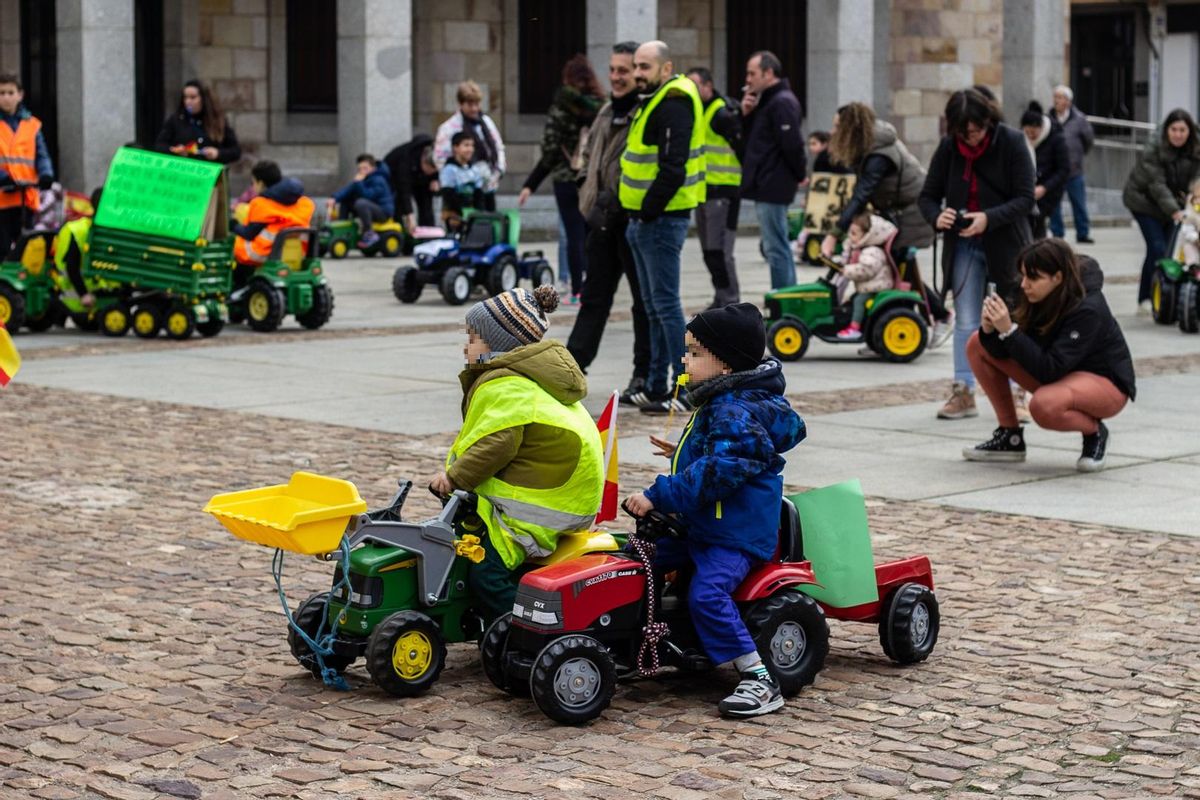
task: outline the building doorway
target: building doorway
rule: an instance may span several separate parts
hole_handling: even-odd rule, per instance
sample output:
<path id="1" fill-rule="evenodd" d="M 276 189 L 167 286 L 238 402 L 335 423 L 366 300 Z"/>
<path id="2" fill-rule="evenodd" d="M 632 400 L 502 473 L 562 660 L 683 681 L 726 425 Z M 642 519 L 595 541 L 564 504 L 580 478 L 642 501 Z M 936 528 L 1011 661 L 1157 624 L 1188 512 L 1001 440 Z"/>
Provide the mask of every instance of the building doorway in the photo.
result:
<path id="1" fill-rule="evenodd" d="M 754 3 L 727 3 L 726 21 L 727 29 L 727 95 L 738 100 L 742 95 L 747 61 L 752 53 L 762 50 L 771 51 L 779 58 L 792 89 L 804 108 L 806 104 L 806 59 L 807 3 L 796 0 L 758 0 Z"/>
<path id="2" fill-rule="evenodd" d="M 134 7 L 135 76 L 136 96 L 136 139 L 141 146 L 151 148 L 165 119 L 163 74 L 164 62 L 164 16 L 162 0 L 135 0 Z"/>
<path id="3" fill-rule="evenodd" d="M 1073 6 L 1071 22 L 1071 76 L 1075 104 L 1086 114 L 1119 119 L 1134 119 L 1135 102 L 1134 57 L 1137 25 L 1134 10 L 1079 9 Z"/>
<path id="4" fill-rule="evenodd" d="M 25 106 L 41 120 L 43 137 L 57 170 L 59 161 L 58 140 L 57 77 L 56 51 L 57 33 L 55 3 L 36 0 L 20 0 L 21 55 L 20 64 Z"/>

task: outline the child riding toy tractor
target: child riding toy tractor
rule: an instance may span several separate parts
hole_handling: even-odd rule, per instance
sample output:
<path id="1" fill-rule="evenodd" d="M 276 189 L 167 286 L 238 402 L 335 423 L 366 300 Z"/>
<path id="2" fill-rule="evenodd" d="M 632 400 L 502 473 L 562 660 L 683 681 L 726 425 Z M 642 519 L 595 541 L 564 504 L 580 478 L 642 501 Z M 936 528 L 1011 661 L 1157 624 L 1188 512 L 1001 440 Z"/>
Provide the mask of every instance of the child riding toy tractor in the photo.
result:
<path id="1" fill-rule="evenodd" d="M 1181 331 L 1189 333 L 1200 333 L 1200 263 L 1190 263 L 1181 239 L 1186 229 L 1185 225 L 1176 224 L 1166 252 L 1167 256 L 1159 260 L 1151 279 L 1151 297 L 1152 315 L 1155 322 L 1164 325 L 1177 323 Z"/>
<path id="2" fill-rule="evenodd" d="M 417 302 L 426 284 L 437 284 L 446 303 L 459 306 L 467 301 L 475 285 L 483 285 L 493 297 L 513 288 L 522 280 L 530 280 L 533 286 L 554 284 L 554 272 L 540 251 L 527 251 L 518 256 L 520 219 L 515 209 L 502 212 L 468 211 L 463 229 L 457 237 L 430 241 L 417 245 L 414 249 L 415 266 L 402 266 L 395 271 L 393 278 L 393 291 L 398 300 L 406 304 Z"/>
<path id="3" fill-rule="evenodd" d="M 681 523 L 655 510 L 640 518 L 625 552 L 587 555 L 525 574 L 521 581 L 512 613 L 498 618 L 485 634 L 480 653 L 485 673 L 496 686 L 514 695 L 531 695 L 538 708 L 557 723 L 578 724 L 597 718 L 609 704 L 621 675 L 653 674 L 660 662 L 690 672 L 715 667 L 699 649 L 686 604 L 688 575 L 683 571 L 663 576 L 652 573 L 653 542 L 663 537 L 687 537 Z M 874 566 L 862 490 L 855 480 L 783 499 L 777 554 L 771 561 L 752 568 L 733 595 L 757 649 L 785 697 L 814 682 L 828 651 L 828 617 L 877 625 L 883 652 L 896 663 L 909 664 L 927 659 L 937 640 L 940 620 L 929 558 L 918 556 Z"/>

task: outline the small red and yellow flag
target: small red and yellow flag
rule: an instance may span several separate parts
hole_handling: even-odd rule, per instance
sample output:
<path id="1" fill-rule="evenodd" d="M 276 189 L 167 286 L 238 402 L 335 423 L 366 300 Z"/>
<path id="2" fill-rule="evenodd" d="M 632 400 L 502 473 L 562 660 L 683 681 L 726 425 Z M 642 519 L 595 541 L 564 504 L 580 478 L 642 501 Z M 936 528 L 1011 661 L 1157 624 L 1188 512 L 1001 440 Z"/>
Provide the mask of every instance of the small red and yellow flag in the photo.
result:
<path id="1" fill-rule="evenodd" d="M 617 413 L 619 405 L 619 391 L 614 391 L 612 397 L 597 421 L 597 426 L 602 438 L 604 449 L 605 481 L 601 505 L 595 520 L 597 524 L 616 519 L 618 507 L 618 450 Z"/>
<path id="2" fill-rule="evenodd" d="M 0 321 L 0 387 L 6 386 L 19 369 L 21 364 L 20 356 L 4 324 Z"/>

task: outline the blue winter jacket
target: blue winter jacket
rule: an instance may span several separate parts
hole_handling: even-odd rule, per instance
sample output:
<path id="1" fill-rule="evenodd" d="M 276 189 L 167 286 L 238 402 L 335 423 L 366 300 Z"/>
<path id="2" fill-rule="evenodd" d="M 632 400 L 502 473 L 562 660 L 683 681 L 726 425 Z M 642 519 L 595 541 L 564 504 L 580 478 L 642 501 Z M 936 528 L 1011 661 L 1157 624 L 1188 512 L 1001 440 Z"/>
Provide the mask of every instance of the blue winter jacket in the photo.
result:
<path id="1" fill-rule="evenodd" d="M 755 370 L 717 378 L 697 386 L 690 395 L 700 403 L 686 427 L 675 452 L 670 475 L 660 475 L 645 494 L 659 511 L 678 514 L 687 526 L 689 540 L 740 550 L 758 560 L 769 560 L 776 550 L 783 483 L 782 470 L 786 461 L 780 456 L 805 438 L 805 424 L 783 396 L 785 382 L 780 363 L 768 357 Z"/>
<path id="2" fill-rule="evenodd" d="M 379 162 L 374 170 L 361 181 L 354 181 L 341 189 L 332 196 L 337 203 L 349 202 L 351 204 L 360 197 L 370 200 L 379 206 L 390 219 L 394 214 L 394 198 L 391 186 L 390 171 L 386 163 Z"/>

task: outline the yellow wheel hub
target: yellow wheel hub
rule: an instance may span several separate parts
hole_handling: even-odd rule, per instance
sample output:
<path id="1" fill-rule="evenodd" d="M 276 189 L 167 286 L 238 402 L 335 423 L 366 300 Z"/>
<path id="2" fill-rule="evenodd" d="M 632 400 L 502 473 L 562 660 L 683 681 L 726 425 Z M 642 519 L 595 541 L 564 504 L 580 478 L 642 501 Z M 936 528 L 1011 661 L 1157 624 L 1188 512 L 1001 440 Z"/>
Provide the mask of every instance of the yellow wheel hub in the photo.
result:
<path id="1" fill-rule="evenodd" d="M 390 236 L 385 239 L 385 249 L 387 253 L 394 254 L 398 252 L 400 248 L 399 240 Z"/>
<path id="2" fill-rule="evenodd" d="M 4 323 L 7 324 L 12 315 L 12 306 L 8 298 L 0 294 L 0 323 Z"/>
<path id="3" fill-rule="evenodd" d="M 155 320 L 152 313 L 143 311 L 135 314 L 133 324 L 136 331 L 141 334 L 150 334 L 155 328 Z"/>
<path id="4" fill-rule="evenodd" d="M 250 296 L 248 303 L 247 311 L 250 317 L 256 321 L 261 321 L 267 318 L 270 310 L 269 300 L 266 295 L 261 292 L 256 292 Z"/>
<path id="5" fill-rule="evenodd" d="M 188 321 L 184 313 L 180 312 L 173 312 L 168 317 L 166 323 L 167 328 L 173 335 L 182 335 L 187 329 L 188 325 Z"/>
<path id="6" fill-rule="evenodd" d="M 112 309 L 105 313 L 103 320 L 106 329 L 115 332 L 127 328 L 128 322 L 125 313 L 119 309 Z"/>
<path id="7" fill-rule="evenodd" d="M 431 641 L 424 633 L 417 631 L 410 631 L 401 635 L 394 644 L 392 658 L 393 668 L 396 674 L 407 680 L 413 680 L 418 678 L 428 671 L 433 661 L 433 647 Z"/>
<path id="8" fill-rule="evenodd" d="M 1157 281 L 1153 283 L 1152 290 L 1152 305 L 1153 309 L 1156 313 L 1161 310 L 1162 300 L 1162 288 L 1161 283 Z"/>
<path id="9" fill-rule="evenodd" d="M 780 353 L 786 355 L 792 355 L 800 351 L 803 344 L 803 335 L 801 331 L 794 327 L 786 326 L 777 330 L 774 335 L 774 345 L 776 350 Z"/>
<path id="10" fill-rule="evenodd" d="M 344 241 L 338 240 L 331 245 L 331 251 L 334 256 L 339 258 L 345 255 L 348 250 L 348 246 Z"/>
<path id="11" fill-rule="evenodd" d="M 906 317 L 899 317 L 888 322 L 883 331 L 883 344 L 887 351 L 898 356 L 904 356 L 912 354 L 919 346 L 921 337 L 920 328 L 917 322 Z"/>
<path id="12" fill-rule="evenodd" d="M 806 254 L 810 260 L 817 260 L 821 254 L 821 241 L 818 239 L 810 235 L 805 244 Z"/>

